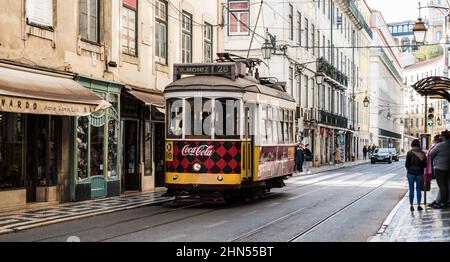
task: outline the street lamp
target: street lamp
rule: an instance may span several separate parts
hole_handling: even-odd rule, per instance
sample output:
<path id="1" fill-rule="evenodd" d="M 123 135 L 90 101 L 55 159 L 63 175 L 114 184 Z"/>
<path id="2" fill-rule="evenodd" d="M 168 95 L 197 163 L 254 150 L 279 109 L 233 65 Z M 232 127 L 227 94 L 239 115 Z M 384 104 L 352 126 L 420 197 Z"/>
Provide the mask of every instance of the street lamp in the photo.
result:
<path id="1" fill-rule="evenodd" d="M 262 50 L 264 60 L 269 60 L 271 57 L 272 52 L 273 48 L 273 45 L 268 41 L 270 40 L 266 39 L 264 44 L 263 44 L 261 48 Z"/>
<path id="2" fill-rule="evenodd" d="M 317 74 L 316 77 L 316 82 L 318 85 L 322 85 L 324 82 L 324 75 L 322 74 Z"/>
<path id="3" fill-rule="evenodd" d="M 415 25 L 413 29 L 413 31 L 417 45 L 424 45 L 426 37 L 427 29 L 424 22 L 423 23 L 422 18 L 419 18 Z"/>
<path id="4" fill-rule="evenodd" d="M 364 107 L 367 108 L 369 107 L 370 102 L 367 96 L 366 96 L 364 100 L 363 101 Z"/>

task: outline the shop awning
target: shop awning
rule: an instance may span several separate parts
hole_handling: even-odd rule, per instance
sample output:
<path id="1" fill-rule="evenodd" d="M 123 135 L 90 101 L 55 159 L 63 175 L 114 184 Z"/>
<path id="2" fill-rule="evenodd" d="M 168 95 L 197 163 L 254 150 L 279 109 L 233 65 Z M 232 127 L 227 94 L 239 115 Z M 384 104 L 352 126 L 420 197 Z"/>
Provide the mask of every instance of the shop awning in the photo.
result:
<path id="1" fill-rule="evenodd" d="M 160 94 L 152 92 L 150 92 L 140 89 L 136 89 L 134 88 L 130 90 L 127 90 L 128 93 L 145 104 L 147 106 L 155 106 L 158 110 L 160 109 L 164 111 L 165 106 L 165 102 L 164 97 L 162 93 Z"/>
<path id="2" fill-rule="evenodd" d="M 65 76 L 37 71 L 7 64 L 0 64 L 0 111 L 29 114 L 55 115 L 68 116 L 85 116 L 97 111 L 110 107 L 111 105 L 93 92 L 79 84 L 69 76 Z"/>

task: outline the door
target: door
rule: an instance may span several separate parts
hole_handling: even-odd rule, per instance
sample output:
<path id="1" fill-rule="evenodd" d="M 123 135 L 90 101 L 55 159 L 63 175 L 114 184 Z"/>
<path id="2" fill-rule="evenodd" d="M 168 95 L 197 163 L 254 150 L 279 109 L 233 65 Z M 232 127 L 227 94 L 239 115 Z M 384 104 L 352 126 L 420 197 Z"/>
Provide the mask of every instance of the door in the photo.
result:
<path id="1" fill-rule="evenodd" d="M 165 164 L 165 128 L 164 123 L 154 122 L 155 127 L 154 132 L 155 130 L 154 138 L 155 136 L 154 145 L 154 154 L 155 174 L 156 178 L 155 179 L 155 186 L 158 187 L 165 187 L 165 172 L 164 168 Z"/>
<path id="2" fill-rule="evenodd" d="M 252 173 L 253 167 L 253 153 L 252 155 L 253 149 L 253 142 L 252 137 L 250 133 L 251 129 L 251 121 L 250 117 L 249 108 L 245 108 L 244 121 L 244 141 L 242 147 L 243 162 L 243 166 L 242 167 L 244 176 L 247 180 L 253 178 L 253 171 Z"/>
<path id="3" fill-rule="evenodd" d="M 133 191 L 140 190 L 139 183 L 140 179 L 139 164 L 139 141 L 138 137 L 139 131 L 139 122 L 136 120 L 125 120 L 124 123 L 124 141 L 123 154 L 124 164 L 123 168 L 124 180 L 124 187 L 125 191 Z"/>

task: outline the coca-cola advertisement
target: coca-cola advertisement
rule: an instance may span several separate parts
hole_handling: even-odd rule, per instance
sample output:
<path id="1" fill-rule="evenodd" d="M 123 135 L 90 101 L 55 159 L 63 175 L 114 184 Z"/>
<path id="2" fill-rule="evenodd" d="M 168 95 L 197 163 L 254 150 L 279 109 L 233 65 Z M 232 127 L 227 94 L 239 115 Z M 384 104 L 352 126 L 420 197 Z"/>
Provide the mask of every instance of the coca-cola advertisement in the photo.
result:
<path id="1" fill-rule="evenodd" d="M 217 174 L 241 174 L 241 141 L 174 141 L 169 143 L 170 152 L 165 153 L 171 156 L 166 159 L 166 171 L 170 173 L 194 173 Z M 194 165 L 201 168 L 194 170 Z"/>

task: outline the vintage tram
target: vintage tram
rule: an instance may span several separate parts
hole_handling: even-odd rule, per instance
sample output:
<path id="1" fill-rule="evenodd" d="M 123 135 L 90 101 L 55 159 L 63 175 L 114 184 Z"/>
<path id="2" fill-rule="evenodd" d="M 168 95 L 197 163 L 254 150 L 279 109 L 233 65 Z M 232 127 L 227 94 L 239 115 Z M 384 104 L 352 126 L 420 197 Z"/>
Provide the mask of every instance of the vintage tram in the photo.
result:
<path id="1" fill-rule="evenodd" d="M 166 129 L 165 170 L 167 191 L 166 195 L 181 199 L 185 196 L 198 198 L 205 202 L 222 202 L 241 197 L 247 198 L 263 194 L 271 189 L 285 186 L 284 180 L 294 173 L 295 137 L 295 116 L 296 104 L 294 98 L 286 92 L 286 84 L 279 82 L 272 78 L 260 78 L 257 67 L 259 60 L 232 57 L 228 54 L 219 54 L 218 62 L 205 64 L 178 64 L 174 66 L 174 82 L 167 86 L 165 90 L 167 124 Z M 257 71 L 253 77 L 253 70 Z"/>

